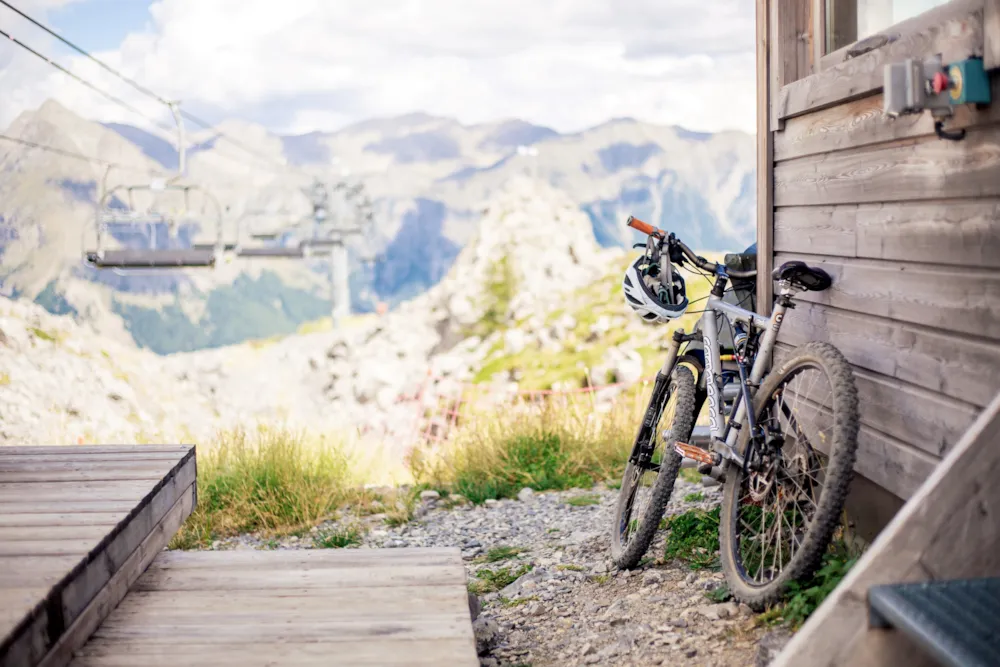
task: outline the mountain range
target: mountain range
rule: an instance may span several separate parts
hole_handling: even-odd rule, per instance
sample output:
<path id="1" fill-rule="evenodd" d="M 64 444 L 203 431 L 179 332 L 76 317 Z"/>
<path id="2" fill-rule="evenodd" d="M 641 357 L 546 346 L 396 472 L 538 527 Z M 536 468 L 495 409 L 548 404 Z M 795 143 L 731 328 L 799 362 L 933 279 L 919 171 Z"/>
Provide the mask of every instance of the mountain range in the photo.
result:
<path id="1" fill-rule="evenodd" d="M 167 202 L 190 212 L 171 239 L 157 225 L 116 234 L 114 243 L 129 245 L 171 242 L 212 243 L 221 218 L 225 239 L 282 229 L 310 214 L 311 205 L 302 191 L 314 177 L 362 182 L 373 203 L 375 226 L 353 241 L 350 266 L 353 310 L 370 312 L 377 300 L 397 304 L 427 290 L 444 276 L 460 250 L 478 230 L 483 202 L 513 177 L 528 175 L 563 191 L 588 215 L 597 241 L 607 248 L 642 240 L 623 224 L 629 214 L 675 232 L 692 247 L 708 251 L 739 250 L 754 241 L 754 137 L 741 132 L 701 133 L 620 118 L 571 135 L 516 119 L 478 125 L 417 113 L 398 117 L 364 121 L 335 132 L 282 136 L 256 125 L 230 119 L 212 129 L 189 133 L 185 182 L 196 186 L 187 204 Z M 329 312 L 326 261 L 237 260 L 214 269 L 120 274 L 83 265 L 80 252 L 94 243 L 95 204 L 112 187 L 150 183 L 150 172 L 168 173 L 178 167 L 178 154 L 171 139 L 131 125 L 94 123 L 51 101 L 17 118 L 4 134 L 121 165 L 113 168 L 13 143 L 0 142 L 0 287 L 7 293 L 37 301 L 54 313 L 74 313 L 102 333 L 164 353 L 223 345 L 292 331 L 301 323 Z M 107 199 L 115 208 L 150 206 L 151 200 L 139 191 L 130 203 L 121 189 Z M 377 253 L 381 262 L 363 261 Z"/>

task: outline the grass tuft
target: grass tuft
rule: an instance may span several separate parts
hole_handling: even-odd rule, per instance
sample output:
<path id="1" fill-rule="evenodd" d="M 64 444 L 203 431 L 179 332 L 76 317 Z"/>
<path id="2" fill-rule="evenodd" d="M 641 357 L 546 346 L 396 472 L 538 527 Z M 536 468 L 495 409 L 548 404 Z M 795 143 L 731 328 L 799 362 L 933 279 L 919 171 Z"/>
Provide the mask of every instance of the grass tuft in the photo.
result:
<path id="1" fill-rule="evenodd" d="M 245 533 L 281 534 L 314 525 L 331 514 L 352 492 L 353 480 L 350 474 L 350 461 L 338 446 L 307 443 L 302 436 L 286 430 L 261 428 L 252 433 L 240 430 L 223 434 L 217 444 L 198 453 L 198 505 L 171 544 L 172 548 L 195 548 L 209 545 L 213 540 Z"/>
<path id="2" fill-rule="evenodd" d="M 502 546 L 492 548 L 483 556 L 477 558 L 474 562 L 483 563 L 493 563 L 513 558 L 526 551 L 526 549 L 518 547 Z"/>
<path id="3" fill-rule="evenodd" d="M 478 505 L 488 499 L 514 498 L 521 489 L 527 487 L 537 491 L 592 487 L 595 482 L 621 476 L 634 436 L 635 424 L 640 420 L 646 392 L 641 389 L 624 395 L 607 413 L 595 413 L 591 396 L 559 396 L 535 402 L 521 401 L 497 411 L 495 407 L 470 412 L 442 448 L 433 455 L 424 450 L 416 450 L 408 457 L 413 478 L 434 488 L 446 488 Z"/>
<path id="4" fill-rule="evenodd" d="M 345 548 L 360 545 L 362 540 L 362 532 L 357 526 L 346 526 L 328 532 L 317 534 L 313 539 L 314 547 L 328 549 L 335 548 Z"/>
<path id="5" fill-rule="evenodd" d="M 693 510 L 666 518 L 663 525 L 668 530 L 665 545 L 665 560 L 678 560 L 686 564 L 692 569 L 717 569 L 719 565 L 719 526 L 720 508 L 716 507 L 710 511 Z"/>
<path id="6" fill-rule="evenodd" d="M 512 583 L 532 569 L 533 565 L 527 564 L 514 570 L 508 567 L 499 568 L 495 570 L 486 569 L 482 569 L 475 573 L 475 575 L 478 581 L 469 582 L 468 587 L 469 591 L 477 595 L 493 592 L 500 590 Z"/>
<path id="7" fill-rule="evenodd" d="M 576 507 L 597 505 L 600 504 L 600 496 L 596 494 L 586 494 L 584 495 L 575 496 L 564 500 L 565 504 Z"/>
<path id="8" fill-rule="evenodd" d="M 704 500 L 704 495 L 700 492 L 693 492 L 695 493 L 690 493 L 684 496 L 684 502 L 698 502 Z"/>

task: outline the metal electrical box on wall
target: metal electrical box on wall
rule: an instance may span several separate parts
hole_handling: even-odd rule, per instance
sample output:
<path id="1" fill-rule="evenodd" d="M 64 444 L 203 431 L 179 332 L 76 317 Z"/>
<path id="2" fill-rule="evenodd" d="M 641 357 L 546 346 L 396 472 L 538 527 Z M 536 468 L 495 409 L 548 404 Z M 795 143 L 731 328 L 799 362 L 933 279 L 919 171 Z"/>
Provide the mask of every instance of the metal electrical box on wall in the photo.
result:
<path id="1" fill-rule="evenodd" d="M 908 59 L 904 62 L 885 65 L 884 75 L 884 110 L 887 115 L 894 116 L 930 110 L 936 117 L 949 116 L 954 112 L 952 107 L 965 104 L 989 104 L 991 100 L 989 82 L 981 59 L 967 59 L 944 66 L 939 56 L 922 61 Z"/>

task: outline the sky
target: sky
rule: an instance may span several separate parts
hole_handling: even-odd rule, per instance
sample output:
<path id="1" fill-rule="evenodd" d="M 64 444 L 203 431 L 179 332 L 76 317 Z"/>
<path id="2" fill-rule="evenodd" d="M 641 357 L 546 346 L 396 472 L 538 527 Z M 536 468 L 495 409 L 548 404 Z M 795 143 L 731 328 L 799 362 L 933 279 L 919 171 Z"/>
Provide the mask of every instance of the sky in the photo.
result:
<path id="1" fill-rule="evenodd" d="M 361 120 L 420 112 L 451 117 L 468 124 L 518 118 L 566 132 L 580 131 L 614 118 L 628 117 L 700 131 L 740 130 L 755 131 L 754 3 L 740 0 L 8 0 L 13 4 L 163 97 L 180 100 L 187 110 L 214 122 L 233 117 L 261 124 L 283 135 L 335 130 Z M 109 102 L 4 39 L 0 42 L 0 127 L 5 127 L 20 113 L 52 97 L 89 119 L 148 127 L 146 120 Z M 0 28 L 80 75 L 156 118 L 169 118 L 163 106 L 137 93 L 0 5 Z"/>

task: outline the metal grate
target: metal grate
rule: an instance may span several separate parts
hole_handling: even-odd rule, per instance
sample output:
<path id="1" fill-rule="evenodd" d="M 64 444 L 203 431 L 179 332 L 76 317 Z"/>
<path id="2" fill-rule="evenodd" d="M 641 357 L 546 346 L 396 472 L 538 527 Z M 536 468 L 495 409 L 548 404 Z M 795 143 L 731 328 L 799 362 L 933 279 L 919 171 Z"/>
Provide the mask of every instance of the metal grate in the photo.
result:
<path id="1" fill-rule="evenodd" d="M 943 665 L 951 667 L 995 667 L 1000 664 L 1000 578 L 975 579 L 887 585 L 872 587 L 868 595 L 871 627 L 896 629 L 909 637 Z"/>

